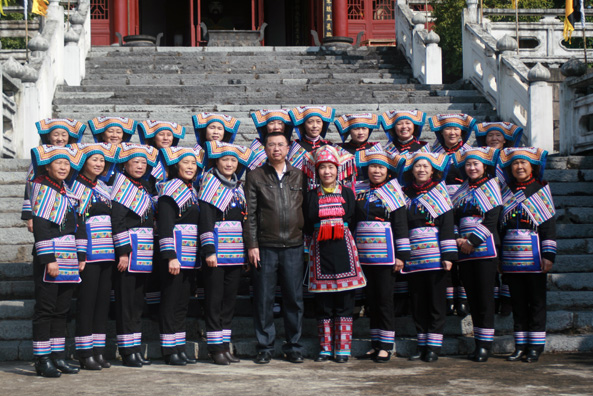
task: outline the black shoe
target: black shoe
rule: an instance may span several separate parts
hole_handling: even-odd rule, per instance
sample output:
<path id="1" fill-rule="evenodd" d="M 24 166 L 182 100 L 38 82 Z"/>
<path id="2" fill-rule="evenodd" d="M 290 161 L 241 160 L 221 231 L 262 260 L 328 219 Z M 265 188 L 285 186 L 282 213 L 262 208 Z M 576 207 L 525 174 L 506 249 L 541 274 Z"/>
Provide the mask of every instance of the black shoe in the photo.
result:
<path id="1" fill-rule="evenodd" d="M 476 348 L 476 349 L 472 355 L 470 355 L 470 359 L 474 361 L 475 362 L 487 362 L 489 357 L 489 352 L 487 349 L 483 348 Z"/>
<path id="2" fill-rule="evenodd" d="M 323 354 L 319 354 L 314 360 L 314 362 L 326 362 L 330 360 L 330 355 Z"/>
<path id="3" fill-rule="evenodd" d="M 57 378 L 61 376 L 61 372 L 55 367 L 51 359 L 47 356 L 41 356 L 36 358 L 35 363 L 35 369 L 38 376 L 50 378 Z"/>
<path id="4" fill-rule="evenodd" d="M 178 355 L 180 354 L 175 353 L 174 354 L 168 355 L 167 355 L 163 357 L 166 364 L 176 366 L 184 366 L 187 364 L 186 360 L 185 360 Z"/>
<path id="5" fill-rule="evenodd" d="M 447 309 L 446 314 L 447 316 L 451 316 L 455 314 L 455 307 L 454 300 L 452 299 L 447 299 Z"/>
<path id="6" fill-rule="evenodd" d="M 225 350 L 224 353 L 225 356 L 230 363 L 240 363 L 240 359 L 231 353 L 230 348 L 229 350 Z"/>
<path id="7" fill-rule="evenodd" d="M 515 349 L 515 351 L 509 356 L 508 356 L 506 360 L 509 361 L 520 361 L 525 357 L 526 353 L 525 349 Z"/>
<path id="8" fill-rule="evenodd" d="M 470 311 L 469 312 L 469 307 L 467 301 L 467 300 L 462 299 L 464 300 L 458 300 L 455 307 L 456 313 L 458 317 L 464 318 L 469 315 Z"/>
<path id="9" fill-rule="evenodd" d="M 301 352 L 297 351 L 291 351 L 286 353 L 286 360 L 292 363 L 303 363 L 304 361 L 303 357 Z"/>
<path id="10" fill-rule="evenodd" d="M 373 350 L 372 352 L 370 351 L 364 354 L 356 357 L 357 360 L 374 360 L 376 357 L 379 351 L 374 349 Z"/>
<path id="11" fill-rule="evenodd" d="M 347 363 L 350 357 L 346 356 L 339 355 L 335 357 L 334 360 L 337 363 Z"/>
<path id="12" fill-rule="evenodd" d="M 501 302 L 500 311 L 500 315 L 503 316 L 509 316 L 512 312 L 512 306 L 509 298 L 503 298 Z"/>
<path id="13" fill-rule="evenodd" d="M 131 367 L 138 367 L 138 368 L 143 366 L 142 362 L 138 359 L 137 354 L 133 353 L 132 354 L 126 355 L 122 355 L 122 361 L 124 366 Z"/>
<path id="14" fill-rule="evenodd" d="M 189 358 L 185 352 L 179 352 L 178 354 L 180 358 L 184 360 L 187 364 L 195 364 L 197 363 L 197 359 Z"/>
<path id="15" fill-rule="evenodd" d="M 79 360 L 80 366 L 81 369 L 92 370 L 101 370 L 102 366 L 95 360 L 93 356 L 89 356 L 91 357 L 80 358 Z"/>
<path id="16" fill-rule="evenodd" d="M 52 359 L 52 361 L 55 367 L 56 368 L 61 372 L 65 374 L 76 374 L 81 370 L 77 367 L 71 366 L 64 360 L 66 359 Z"/>
<path id="17" fill-rule="evenodd" d="M 381 357 L 383 356 L 379 356 L 379 354 L 376 355 L 374 361 L 378 363 L 385 363 L 389 362 L 392 354 L 390 351 L 387 351 L 387 356 Z"/>
<path id="18" fill-rule="evenodd" d="M 106 360 L 104 358 L 102 354 L 98 355 L 96 355 L 94 356 L 94 360 L 101 365 L 101 367 L 106 369 L 111 367 L 111 363 L 110 363 Z"/>
<path id="19" fill-rule="evenodd" d="M 537 350 L 531 349 L 529 349 L 525 357 L 525 361 L 529 363 L 537 362 L 541 353 L 542 352 Z"/>
<path id="20" fill-rule="evenodd" d="M 151 361 L 147 359 L 146 360 L 140 352 L 136 352 L 138 353 L 135 353 L 137 360 L 141 362 L 139 363 L 142 363 L 142 365 L 151 365 Z"/>
<path id="21" fill-rule="evenodd" d="M 228 365 L 231 363 L 230 362 L 225 355 L 224 351 L 219 351 L 221 352 L 215 352 L 210 354 L 213 361 L 216 365 Z"/>
<path id="22" fill-rule="evenodd" d="M 438 360 L 438 355 L 436 352 L 432 351 L 426 351 L 423 355 L 421 359 L 425 362 L 430 362 L 428 363 L 434 362 Z"/>
<path id="23" fill-rule="evenodd" d="M 270 352 L 266 351 L 260 351 L 257 355 L 255 359 L 255 363 L 258 364 L 267 364 L 271 362 L 272 356 Z"/>

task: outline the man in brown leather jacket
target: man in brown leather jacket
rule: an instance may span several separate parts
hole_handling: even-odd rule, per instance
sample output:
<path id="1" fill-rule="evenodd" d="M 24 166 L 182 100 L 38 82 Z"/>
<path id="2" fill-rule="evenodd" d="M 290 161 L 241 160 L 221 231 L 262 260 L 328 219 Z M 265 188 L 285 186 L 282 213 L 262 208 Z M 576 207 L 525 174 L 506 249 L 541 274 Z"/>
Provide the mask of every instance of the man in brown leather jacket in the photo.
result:
<path id="1" fill-rule="evenodd" d="M 268 133 L 264 140 L 264 147 L 268 159 L 266 163 L 247 174 L 245 189 L 248 215 L 244 227 L 244 242 L 248 250 L 249 261 L 255 268 L 253 277 L 254 283 L 254 319 L 258 353 L 255 362 L 260 364 L 269 363 L 273 353 L 276 333 L 274 323 L 273 309 L 276 285 L 278 280 L 282 290 L 283 315 L 286 341 L 282 346 L 286 359 L 294 363 L 303 363 L 302 347 L 299 343 L 301 335 L 303 312 L 302 282 L 304 273 L 303 252 L 303 233 L 304 219 L 302 210 L 304 175 L 300 170 L 290 165 L 286 159 L 290 145 L 286 136 L 279 132 Z"/>

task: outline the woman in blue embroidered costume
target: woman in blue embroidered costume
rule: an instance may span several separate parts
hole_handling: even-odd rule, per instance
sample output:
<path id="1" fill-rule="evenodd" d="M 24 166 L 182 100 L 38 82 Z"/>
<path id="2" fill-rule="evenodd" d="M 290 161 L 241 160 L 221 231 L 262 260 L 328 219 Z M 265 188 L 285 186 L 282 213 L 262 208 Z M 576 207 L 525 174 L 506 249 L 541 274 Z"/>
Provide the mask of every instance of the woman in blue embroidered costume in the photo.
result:
<path id="1" fill-rule="evenodd" d="M 154 214 L 151 188 L 147 179 L 157 160 L 157 150 L 149 146 L 122 142 L 118 162 L 121 167 L 114 180 L 111 196 L 112 202 L 112 226 L 117 265 L 114 278 L 116 326 L 118 348 L 125 366 L 136 367 L 151 363 L 145 359 L 140 352 L 141 338 L 141 318 L 144 302 L 144 288 L 147 274 L 152 272 L 153 250 L 153 226 Z"/>
<path id="2" fill-rule="evenodd" d="M 405 262 L 402 273 L 407 273 L 412 305 L 412 316 L 417 330 L 418 348 L 416 353 L 410 356 L 410 360 L 436 361 L 441 350 L 446 316 L 446 296 L 447 274 L 457 256 L 452 205 L 444 181 L 449 165 L 448 157 L 444 154 L 418 152 L 407 157 L 401 179 L 406 196 L 409 236 L 411 250 L 410 259 Z"/>
<path id="3" fill-rule="evenodd" d="M 449 161 L 452 165 L 454 153 L 462 149 L 467 150 L 471 148 L 467 143 L 470 137 L 476 121 L 470 116 L 466 114 L 440 114 L 428 118 L 430 128 L 435 134 L 437 141 L 433 146 L 431 152 L 449 154 Z M 458 266 L 455 262 L 449 274 L 449 279 L 447 289 L 447 314 L 451 315 L 455 313 L 461 317 L 466 317 L 469 313 L 469 308 L 467 302 L 467 295 L 459 277 Z M 463 178 L 460 172 L 455 166 L 451 166 L 447 175 L 446 180 L 447 189 L 450 197 L 452 197 L 463 182 Z"/>
<path id="4" fill-rule="evenodd" d="M 496 247 L 500 242 L 497 230 L 498 220 L 502 206 L 502 199 L 499 183 L 495 173 L 499 150 L 488 147 L 461 150 L 454 154 L 454 162 L 465 180 L 452 198 L 455 212 L 455 221 L 458 231 L 457 245 L 459 252 L 458 265 L 461 279 L 467 293 L 472 319 L 475 344 L 475 351 L 468 356 L 472 360 L 478 362 L 486 362 L 493 344 L 495 304 L 494 298 L 495 276 L 497 272 L 498 254 Z"/>
<path id="5" fill-rule="evenodd" d="M 333 145 L 330 141 L 325 139 L 330 124 L 334 121 L 335 109 L 327 106 L 300 106 L 290 110 L 290 116 L 296 129 L 298 139 L 292 142 L 287 158 L 291 165 L 302 170 L 303 168 L 304 155 L 325 145 Z"/>
<path id="6" fill-rule="evenodd" d="M 71 169 L 80 170 L 82 154 L 74 148 L 43 145 L 31 150 L 34 176 L 29 186 L 32 205 L 33 232 L 35 241 L 33 256 L 33 276 L 35 288 L 35 306 L 32 320 L 33 330 L 33 353 L 35 357 L 35 368 L 38 375 L 46 377 L 60 377 L 61 373 L 72 374 L 77 373 L 80 369 L 70 366 L 65 359 L 66 316 L 69 310 L 75 284 L 80 282 L 79 266 L 84 267 L 77 255 L 75 237 L 83 243 L 86 238 L 84 229 L 76 236 L 76 214 L 69 197 L 65 181 L 69 177 Z"/>
<path id="7" fill-rule="evenodd" d="M 506 148 L 501 152 L 500 163 L 504 171 L 509 188 L 503 195 L 504 204 L 500 223 L 502 244 L 501 265 L 502 272 L 506 275 L 510 289 L 514 324 L 515 352 L 506 360 L 536 362 L 545 346 L 546 336 L 546 273 L 551 270 L 556 254 L 556 233 L 555 208 L 549 185 L 543 180 L 547 151 L 537 148 Z"/>
<path id="8" fill-rule="evenodd" d="M 368 141 L 373 130 L 379 128 L 380 120 L 377 115 L 370 113 L 363 113 L 361 114 L 349 114 L 343 115 L 334 121 L 334 123 L 340 135 L 342 142 L 339 146 L 346 151 L 353 155 L 357 152 L 365 150 L 377 144 L 377 142 L 370 142 Z M 347 143 L 346 140 L 348 136 L 351 138 Z"/>
<path id="9" fill-rule="evenodd" d="M 477 147 L 490 147 L 501 150 L 510 147 L 516 147 L 520 144 L 523 130 L 521 127 L 508 122 L 483 122 L 475 125 L 474 129 Z M 495 276 L 495 288 L 494 292 L 495 298 L 495 313 L 499 314 L 503 316 L 508 316 L 512 312 L 510 297 L 511 299 L 508 283 L 506 280 L 506 276 L 497 272 Z M 502 192 L 506 187 L 506 183 L 503 170 L 498 162 L 496 169 L 496 173 Z M 497 246 L 497 252 L 501 251 L 499 246 Z"/>
<path id="10" fill-rule="evenodd" d="M 252 141 L 250 148 L 253 153 L 253 158 L 248 168 L 252 170 L 262 165 L 267 159 L 264 149 L 263 142 L 268 133 L 279 132 L 285 135 L 290 143 L 291 141 L 293 128 L 293 124 L 288 109 L 275 109 L 271 110 L 263 109 L 250 113 L 259 137 Z"/>
<path id="11" fill-rule="evenodd" d="M 347 362 L 351 352 L 353 314 L 355 289 L 363 288 L 367 283 L 362 272 L 354 239 L 349 228 L 353 220 L 355 208 L 355 197 L 351 189 L 344 187 L 339 183 L 353 173 L 353 156 L 348 153 L 341 154 L 334 146 L 323 146 L 322 148 L 306 155 L 304 170 L 308 177 L 316 180 L 319 187 L 307 193 L 304 205 L 306 233 L 312 235 L 309 251 L 308 284 L 309 291 L 315 294 L 315 312 L 318 323 L 318 332 L 321 350 L 315 362 L 325 362 L 335 354 L 335 361 L 339 363 Z"/>
<path id="12" fill-rule="evenodd" d="M 385 147 L 385 151 L 390 153 L 403 155 L 419 151 L 430 152 L 428 143 L 420 140 L 421 133 L 426 121 L 426 115 L 424 112 L 417 110 L 408 111 L 404 110 L 394 110 L 384 112 L 381 117 L 381 125 L 390 143 Z"/>
<path id="13" fill-rule="evenodd" d="M 201 244 L 202 269 L 205 289 L 205 313 L 206 333 L 209 352 L 215 364 L 226 365 L 240 362 L 230 350 L 231 326 L 242 267 L 246 262 L 243 241 L 243 223 L 246 217 L 246 204 L 243 186 L 239 180 L 242 173 L 253 157 L 251 150 L 245 147 L 214 141 L 205 143 L 211 169 L 204 176 L 201 182 L 199 196 L 201 212 L 199 223 L 199 232 Z"/>
<path id="14" fill-rule="evenodd" d="M 54 119 L 48 118 L 35 123 L 42 145 L 49 145 L 61 147 L 81 141 L 86 126 L 78 121 L 70 119 Z M 33 226 L 31 209 L 31 203 L 29 195 L 30 189 L 30 183 L 33 179 L 34 172 L 32 163 L 28 170 L 21 215 L 21 219 L 26 221 L 27 227 L 29 232 L 33 232 Z"/>
<path id="15" fill-rule="evenodd" d="M 198 362 L 186 355 L 186 338 L 185 323 L 191 291 L 191 281 L 199 264 L 197 260 L 198 246 L 198 223 L 199 215 L 198 196 L 193 184 L 198 172 L 198 167 L 202 167 L 203 151 L 197 151 L 192 148 L 170 147 L 161 149 L 161 155 L 168 169 L 168 181 L 158 184 L 159 195 L 158 202 L 158 239 L 160 250 L 158 262 L 155 255 L 155 272 L 160 280 L 161 290 L 159 323 L 162 354 L 166 363 L 172 365 L 184 365 Z"/>
<path id="16" fill-rule="evenodd" d="M 111 366 L 103 357 L 105 346 L 107 321 L 109 309 L 112 272 L 115 261 L 115 252 L 113 243 L 111 221 L 111 192 L 109 187 L 98 178 L 106 172 L 106 162 L 113 163 L 117 161 L 118 146 L 106 143 L 78 144 L 73 146 L 84 154 L 82 170 L 71 184 L 71 194 L 77 203 L 78 231 L 85 231 L 88 238 L 84 240 L 77 239 L 78 260 L 85 263 L 81 269 L 81 282 L 78 294 L 76 318 L 75 345 L 81 368 L 91 370 L 100 370 Z"/>
<path id="17" fill-rule="evenodd" d="M 402 156 L 393 156 L 383 151 L 365 150 L 360 152 L 357 163 L 367 174 L 369 180 L 367 189 L 357 195 L 355 217 L 356 230 L 355 237 L 360 260 L 368 283 L 365 292 L 370 312 L 370 329 L 372 349 L 358 359 L 372 359 L 380 363 L 389 361 L 393 350 L 395 334 L 394 309 L 394 286 L 395 274 L 403 268 L 404 262 L 409 259 L 410 249 L 408 234 L 406 205 L 403 192 L 400 185 L 394 176 L 398 174 L 405 160 Z"/>

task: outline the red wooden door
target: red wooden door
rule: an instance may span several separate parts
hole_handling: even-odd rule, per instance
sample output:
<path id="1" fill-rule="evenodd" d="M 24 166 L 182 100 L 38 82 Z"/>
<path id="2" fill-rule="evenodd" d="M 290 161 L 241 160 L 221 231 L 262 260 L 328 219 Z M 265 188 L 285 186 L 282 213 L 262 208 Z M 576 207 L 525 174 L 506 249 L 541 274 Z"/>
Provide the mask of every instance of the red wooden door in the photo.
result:
<path id="1" fill-rule="evenodd" d="M 363 40 L 376 39 L 384 39 L 395 40 L 395 27 L 394 14 L 395 0 L 348 0 L 348 28 L 349 36 L 355 39 L 358 33 L 364 30 Z"/>
<path id="2" fill-rule="evenodd" d="M 91 0 L 91 44 L 100 46 L 103 45 L 111 45 L 113 39 L 111 34 L 110 19 L 110 0 Z"/>

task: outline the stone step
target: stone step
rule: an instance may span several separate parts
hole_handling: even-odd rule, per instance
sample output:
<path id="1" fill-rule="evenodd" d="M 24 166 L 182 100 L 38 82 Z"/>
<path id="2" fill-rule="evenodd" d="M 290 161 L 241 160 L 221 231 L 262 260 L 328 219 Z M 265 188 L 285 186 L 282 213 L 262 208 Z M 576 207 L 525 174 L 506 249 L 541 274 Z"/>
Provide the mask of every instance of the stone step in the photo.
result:
<path id="1" fill-rule="evenodd" d="M 20 200 L 15 198 L 5 197 L 0 198 L 0 213 L 20 213 L 22 206 L 22 199 L 24 190 L 21 190 L 19 195 L 21 199 Z"/>
<path id="2" fill-rule="evenodd" d="M 0 228 L 0 250 L 7 243 L 10 245 L 17 245 L 32 244 L 34 240 L 33 238 L 33 234 L 28 231 L 26 227 L 13 227 L 9 228 Z M 2 257 L 2 262 L 9 261 Z"/>
<path id="3" fill-rule="evenodd" d="M 588 238 L 593 237 L 593 224 L 569 224 L 571 223 L 563 224 L 557 224 L 557 238 L 560 239 L 583 238 L 584 237 Z"/>
<path id="4" fill-rule="evenodd" d="M 546 169 L 544 173 L 545 179 L 550 182 L 589 182 L 593 181 L 593 169 Z"/>
<path id="5" fill-rule="evenodd" d="M 591 260 L 591 256 L 586 254 L 563 254 L 555 256 L 556 257 L 552 272 L 557 273 L 586 273 L 593 272 L 593 260 Z"/>
<path id="6" fill-rule="evenodd" d="M 24 221 L 20 219 L 20 210 L 19 213 L 0 213 L 0 227 L 8 229 L 17 228 L 21 228 L 26 227 Z"/>
<path id="7" fill-rule="evenodd" d="M 28 280 L 32 277 L 33 271 L 31 262 L 15 262 L 11 263 L 0 263 L 0 281 L 5 281 L 9 280 L 13 281 Z"/>
<path id="8" fill-rule="evenodd" d="M 576 208 L 574 209 L 583 208 L 589 208 L 593 207 L 593 199 L 589 196 L 568 195 L 564 196 L 556 194 L 556 191 L 553 190 L 554 205 L 558 208 Z"/>
<path id="9" fill-rule="evenodd" d="M 578 238 L 576 239 L 559 239 L 557 242 L 557 248 L 558 254 L 593 254 L 593 238 Z"/>
<path id="10" fill-rule="evenodd" d="M 562 291 L 566 290 L 577 291 L 593 291 L 593 273 L 554 273 L 548 275 L 548 291 Z"/>
<path id="11" fill-rule="evenodd" d="M 31 241 L 27 243 L 21 244 L 2 244 L 11 241 L 0 241 L 0 255 L 1 259 L 0 268 L 7 264 L 30 263 L 32 260 L 33 238 L 31 235 Z"/>

